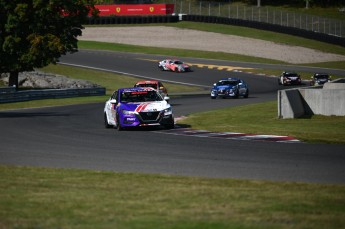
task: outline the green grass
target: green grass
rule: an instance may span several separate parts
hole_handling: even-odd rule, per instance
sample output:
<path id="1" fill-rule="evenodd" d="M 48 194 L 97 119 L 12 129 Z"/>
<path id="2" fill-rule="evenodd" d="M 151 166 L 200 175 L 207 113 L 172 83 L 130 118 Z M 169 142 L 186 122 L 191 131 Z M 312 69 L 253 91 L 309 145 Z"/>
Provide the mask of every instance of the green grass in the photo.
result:
<path id="1" fill-rule="evenodd" d="M 139 78 L 131 77 L 123 75 L 81 68 L 61 65 L 50 65 L 46 67 L 38 70 L 56 74 L 63 75 L 76 79 L 81 79 L 90 81 L 99 85 L 106 88 L 106 96 L 93 96 L 73 98 L 59 99 L 55 99 L 35 100 L 26 102 L 8 103 L 0 104 L 0 110 L 16 109 L 23 108 L 41 107 L 46 106 L 54 106 L 100 102 L 105 102 L 112 93 L 112 92 L 118 88 L 128 87 L 132 87 L 136 82 L 140 80 Z M 201 92 L 205 91 L 205 89 L 198 87 L 181 85 L 177 84 L 168 83 L 164 83 L 168 90 L 169 94 L 180 93 L 186 93 Z"/>
<path id="2" fill-rule="evenodd" d="M 289 119 L 277 119 L 277 101 L 269 102 L 215 110 L 207 112 L 193 114 L 184 119 L 180 120 L 178 123 L 182 125 L 187 125 L 194 129 L 209 130 L 219 132 L 234 132 L 258 134 L 266 134 L 292 136 L 300 140 L 308 142 L 325 143 L 336 143 L 345 144 L 345 116 L 327 116 L 315 115 L 309 118 Z M 212 118 L 217 116 L 217 119 Z"/>
<path id="3" fill-rule="evenodd" d="M 216 179 L 161 175 L 104 172 L 66 169 L 56 169 L 4 166 L 0 166 L 0 228 L 67 228 L 71 229 L 124 228 L 172 228 L 252 228 L 256 229 L 265 228 L 341 228 L 345 223 L 345 185 L 310 184 L 287 182 L 277 182 L 223 179 Z"/>
<path id="4" fill-rule="evenodd" d="M 84 49 L 107 50 L 111 51 L 128 52 L 138 53 L 155 54 L 170 56 L 187 57 L 192 57 L 212 59 L 227 60 L 233 60 L 246 62 L 265 63 L 280 64 L 284 64 L 284 62 L 280 61 L 262 58 L 248 56 L 228 53 L 203 51 L 182 49 L 172 48 L 165 48 L 147 47 L 132 45 L 112 43 L 91 41 L 79 41 L 78 44 L 79 48 Z"/>

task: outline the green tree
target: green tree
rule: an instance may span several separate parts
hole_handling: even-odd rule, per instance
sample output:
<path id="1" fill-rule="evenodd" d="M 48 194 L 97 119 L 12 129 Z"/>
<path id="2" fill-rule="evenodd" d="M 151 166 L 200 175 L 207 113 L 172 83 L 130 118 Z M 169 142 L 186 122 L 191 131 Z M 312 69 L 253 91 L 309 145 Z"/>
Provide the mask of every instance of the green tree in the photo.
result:
<path id="1" fill-rule="evenodd" d="M 24 71 L 30 71 L 36 68 L 44 67 L 51 63 L 56 63 L 61 56 L 66 54 L 78 51 L 77 41 L 77 37 L 82 34 L 83 25 L 90 11 L 94 16 L 98 13 L 93 4 L 93 0 L 0 0 L 0 72 L 5 73 L 10 73 L 9 86 L 14 86 L 18 87 L 18 73 Z"/>

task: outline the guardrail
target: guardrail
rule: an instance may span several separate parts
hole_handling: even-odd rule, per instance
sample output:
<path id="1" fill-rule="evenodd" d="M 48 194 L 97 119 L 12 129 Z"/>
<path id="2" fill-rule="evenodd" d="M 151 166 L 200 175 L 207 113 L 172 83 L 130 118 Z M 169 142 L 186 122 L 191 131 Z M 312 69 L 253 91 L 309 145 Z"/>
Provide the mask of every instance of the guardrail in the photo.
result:
<path id="1" fill-rule="evenodd" d="M 63 98 L 67 98 L 85 96 L 98 96 L 105 95 L 106 89 L 104 88 L 99 87 L 95 88 L 90 88 L 68 89 L 53 89 L 35 90 L 15 91 L 15 88 L 0 88 L 0 103 L 20 102 L 33 100 L 50 99 Z"/>

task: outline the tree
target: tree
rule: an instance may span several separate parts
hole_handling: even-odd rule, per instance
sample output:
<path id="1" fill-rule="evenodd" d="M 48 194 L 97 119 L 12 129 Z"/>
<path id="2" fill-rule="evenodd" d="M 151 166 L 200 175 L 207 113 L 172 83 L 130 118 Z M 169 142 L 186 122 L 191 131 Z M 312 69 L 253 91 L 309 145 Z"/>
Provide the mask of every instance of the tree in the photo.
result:
<path id="1" fill-rule="evenodd" d="M 51 63 L 56 63 L 61 56 L 66 54 L 78 51 L 77 41 L 77 37 L 82 34 L 83 24 L 86 20 L 89 13 L 92 12 L 92 15 L 96 15 L 97 11 L 94 7 L 93 0 L 0 0 L 0 72 L 5 73 L 10 73 L 9 86 L 13 86 L 18 87 L 18 73 L 24 71 L 31 71 L 35 68 L 44 67 Z"/>

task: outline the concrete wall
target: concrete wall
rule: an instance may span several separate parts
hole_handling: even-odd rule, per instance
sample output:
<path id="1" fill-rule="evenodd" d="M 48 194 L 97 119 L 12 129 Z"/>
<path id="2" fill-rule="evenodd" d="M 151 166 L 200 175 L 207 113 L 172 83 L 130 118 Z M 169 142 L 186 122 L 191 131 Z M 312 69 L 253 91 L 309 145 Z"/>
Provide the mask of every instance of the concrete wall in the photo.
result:
<path id="1" fill-rule="evenodd" d="M 288 118 L 296 118 L 307 115 L 314 115 L 314 114 L 330 116 L 332 115 L 341 116 L 345 116 L 345 83 L 341 83 L 345 79 L 341 79 L 341 80 L 333 82 L 326 83 L 323 88 L 321 87 L 317 87 L 299 88 L 283 90 L 278 91 L 278 117 L 283 119 Z"/>

